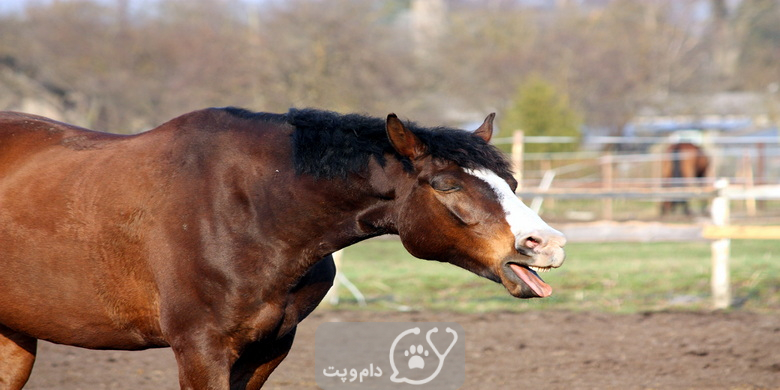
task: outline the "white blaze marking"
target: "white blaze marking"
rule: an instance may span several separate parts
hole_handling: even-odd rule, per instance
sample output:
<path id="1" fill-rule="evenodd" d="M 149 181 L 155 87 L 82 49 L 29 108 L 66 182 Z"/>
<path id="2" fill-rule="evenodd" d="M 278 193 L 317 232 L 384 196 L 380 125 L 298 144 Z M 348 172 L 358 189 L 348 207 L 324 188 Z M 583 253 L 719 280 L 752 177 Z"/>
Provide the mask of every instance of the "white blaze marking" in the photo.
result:
<path id="1" fill-rule="evenodd" d="M 533 211 L 522 202 L 511 189 L 507 182 L 491 171 L 486 169 L 470 170 L 472 169 L 464 169 L 464 171 L 486 182 L 494 191 L 505 212 L 507 221 L 511 230 L 515 237 L 524 237 L 535 232 L 550 232 L 563 235 L 551 227 L 545 222 Z"/>

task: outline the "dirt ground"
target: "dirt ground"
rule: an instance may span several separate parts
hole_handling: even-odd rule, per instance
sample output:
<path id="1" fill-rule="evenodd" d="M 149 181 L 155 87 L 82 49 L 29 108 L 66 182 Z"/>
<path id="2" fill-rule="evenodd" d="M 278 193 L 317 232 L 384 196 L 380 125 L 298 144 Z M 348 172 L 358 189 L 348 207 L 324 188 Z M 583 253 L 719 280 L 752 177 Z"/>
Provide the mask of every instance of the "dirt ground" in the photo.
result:
<path id="1" fill-rule="evenodd" d="M 267 389 L 317 389 L 314 374 L 314 335 L 318 324 L 330 321 L 454 321 L 462 325 L 466 332 L 466 382 L 462 389 L 780 389 L 780 314 L 760 314 L 744 312 L 668 312 L 625 315 L 584 312 L 558 312 L 494 313 L 469 315 L 445 313 L 379 313 L 325 310 L 316 312 L 301 324 L 295 344 L 290 354 L 269 380 Z M 26 389 L 135 389 L 178 389 L 176 365 L 170 349 L 131 352 L 97 351 L 41 343 L 35 368 Z"/>

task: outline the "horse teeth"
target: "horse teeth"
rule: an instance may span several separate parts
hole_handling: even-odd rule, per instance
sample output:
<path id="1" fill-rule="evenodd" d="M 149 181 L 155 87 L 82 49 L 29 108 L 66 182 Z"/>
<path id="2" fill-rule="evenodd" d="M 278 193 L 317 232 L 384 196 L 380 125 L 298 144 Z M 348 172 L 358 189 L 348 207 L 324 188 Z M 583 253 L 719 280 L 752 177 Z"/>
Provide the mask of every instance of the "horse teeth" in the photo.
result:
<path id="1" fill-rule="evenodd" d="M 547 267 L 529 266 L 527 267 L 537 272 L 543 272 L 541 273 L 549 272 L 551 268 Z"/>

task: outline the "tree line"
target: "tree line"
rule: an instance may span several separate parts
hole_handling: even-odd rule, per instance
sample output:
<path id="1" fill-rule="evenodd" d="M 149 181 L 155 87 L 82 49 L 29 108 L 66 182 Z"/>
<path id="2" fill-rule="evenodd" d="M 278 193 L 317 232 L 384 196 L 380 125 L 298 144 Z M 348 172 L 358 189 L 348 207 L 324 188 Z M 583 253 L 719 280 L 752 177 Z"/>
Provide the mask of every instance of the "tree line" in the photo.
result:
<path id="1" fill-rule="evenodd" d="M 114 132 L 138 132 L 178 115 L 201 107 L 234 105 L 262 111 L 284 111 L 290 107 L 312 106 L 343 112 L 360 112 L 380 116 L 392 111 L 427 124 L 473 120 L 493 111 L 508 115 L 523 90 L 535 91 L 526 84 L 544 82 L 559 94 L 582 124 L 618 132 L 644 102 L 659 94 L 778 89 L 780 73 L 780 6 L 775 0 L 685 0 L 549 2 L 555 6 L 530 6 L 521 0 L 447 0 L 440 18 L 429 18 L 436 28 L 421 28 L 413 0 L 254 0 L 174 0 L 132 1 L 63 0 L 30 2 L 22 11 L 0 15 L 0 66 L 19 72 L 60 93 L 70 110 L 78 111 L 83 126 Z"/>

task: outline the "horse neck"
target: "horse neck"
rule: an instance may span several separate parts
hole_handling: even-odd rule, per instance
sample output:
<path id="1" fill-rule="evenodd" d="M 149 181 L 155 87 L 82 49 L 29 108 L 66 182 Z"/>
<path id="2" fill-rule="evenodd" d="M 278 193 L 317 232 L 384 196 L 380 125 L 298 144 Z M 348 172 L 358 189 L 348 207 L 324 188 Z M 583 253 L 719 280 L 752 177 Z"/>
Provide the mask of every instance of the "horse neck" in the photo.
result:
<path id="1" fill-rule="evenodd" d="M 310 249 L 318 252 L 316 256 L 328 254 L 345 247 L 372 237 L 387 234 L 397 234 L 395 219 L 396 195 L 410 181 L 407 173 L 403 171 L 400 163 L 391 158 L 383 167 L 372 158 L 368 168 L 359 174 L 352 174 L 346 179 L 327 179 L 301 178 L 301 184 L 304 190 L 313 192 L 320 201 L 316 208 L 304 210 L 305 218 L 311 221 L 309 237 Z"/>

